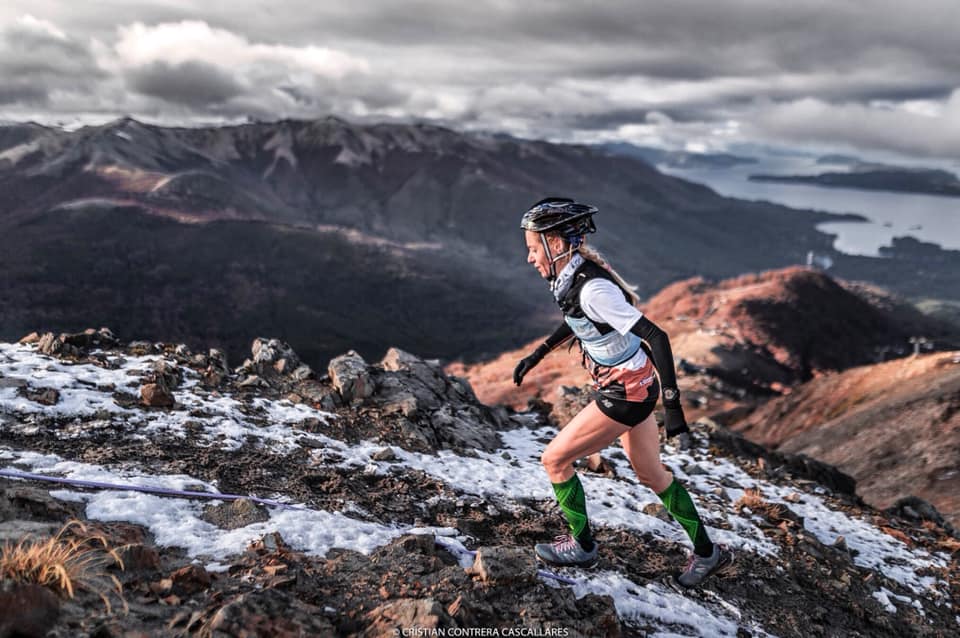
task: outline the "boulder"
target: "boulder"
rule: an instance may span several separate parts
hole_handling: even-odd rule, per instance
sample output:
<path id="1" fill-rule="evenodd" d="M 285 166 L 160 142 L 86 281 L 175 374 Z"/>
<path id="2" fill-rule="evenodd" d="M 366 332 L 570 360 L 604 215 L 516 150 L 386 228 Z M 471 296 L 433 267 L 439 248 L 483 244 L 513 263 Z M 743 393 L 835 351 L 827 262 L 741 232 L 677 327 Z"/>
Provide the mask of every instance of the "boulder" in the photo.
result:
<path id="1" fill-rule="evenodd" d="M 444 448 L 493 451 L 501 447 L 496 429 L 505 425 L 509 420 L 504 412 L 490 409 L 477 401 L 468 385 L 459 379 L 447 376 L 437 362 L 424 360 L 397 348 L 391 348 L 377 367 L 372 369 L 376 379 L 376 393 L 363 403 L 376 407 L 384 414 L 398 414 L 402 416 L 400 427 L 407 438 L 431 449 Z"/>
<path id="2" fill-rule="evenodd" d="M 537 565 L 532 553 L 527 549 L 515 547 L 482 547 L 477 550 L 474 563 L 471 567 L 467 568 L 467 572 L 485 583 L 493 585 L 507 585 L 519 583 L 531 583 L 537 579 Z"/>
<path id="3" fill-rule="evenodd" d="M 342 405 L 340 394 L 335 388 L 328 384 L 324 384 L 312 379 L 308 379 L 295 386 L 295 394 L 302 400 L 297 402 L 303 402 L 326 411 L 332 411 Z"/>
<path id="4" fill-rule="evenodd" d="M 202 516 L 203 520 L 215 525 L 220 528 L 229 530 L 236 529 L 259 522 L 263 522 L 271 519 L 266 507 L 248 499 L 237 499 L 237 500 L 210 505 L 205 508 Z"/>
<path id="5" fill-rule="evenodd" d="M 0 636 L 17 636 L 21 638 L 44 638 L 57 622 L 60 614 L 60 606 L 58 597 L 47 588 L 32 583 L 19 583 L 9 580 L 2 580 L 0 584 Z"/>
<path id="6" fill-rule="evenodd" d="M 121 546 L 116 551 L 122 562 L 124 571 L 129 573 L 138 572 L 159 572 L 161 565 L 161 559 L 158 550 L 154 547 L 140 543 L 134 543 Z"/>
<path id="7" fill-rule="evenodd" d="M 172 584 L 172 589 L 173 593 L 179 596 L 186 595 L 191 595 L 209 588 L 211 584 L 211 579 L 210 575 L 202 566 L 195 564 L 190 564 L 175 571 L 169 577 Z"/>
<path id="8" fill-rule="evenodd" d="M 53 356 L 62 356 L 79 357 L 87 350 L 94 347 L 101 348 L 115 347 L 118 343 L 117 339 L 109 329 L 104 327 L 97 330 L 91 328 L 79 333 L 62 333 L 56 336 L 50 332 L 46 333 L 37 340 L 39 352 Z"/>
<path id="9" fill-rule="evenodd" d="M 6 520 L 0 523 L 0 544 L 7 543 L 14 545 L 25 537 L 29 536 L 38 539 L 48 537 L 55 535 L 62 525 L 58 522 L 44 522 L 17 519 L 13 520 Z"/>
<path id="10" fill-rule="evenodd" d="M 151 342 L 142 340 L 131 341 L 127 346 L 127 353 L 134 356 L 143 356 L 156 353 L 158 348 Z"/>
<path id="11" fill-rule="evenodd" d="M 384 370 L 395 372 L 402 371 L 406 372 L 412 380 L 439 395 L 445 394 L 450 383 L 442 369 L 438 365 L 433 365 L 411 354 L 392 346 L 387 352 L 380 364 Z"/>
<path id="12" fill-rule="evenodd" d="M 884 510 L 884 513 L 893 516 L 898 516 L 918 523 L 924 521 L 931 521 L 943 528 L 949 531 L 951 527 L 934 505 L 916 496 L 911 495 L 900 498 L 892 505 Z"/>
<path id="13" fill-rule="evenodd" d="M 70 502 L 51 497 L 48 490 L 20 485 L 14 485 L 0 491 L 0 520 L 11 520 L 20 519 L 46 521 L 52 522 L 60 526 L 64 520 L 76 517 L 83 510 L 83 506 Z"/>
<path id="14" fill-rule="evenodd" d="M 268 378 L 273 375 L 288 375 L 301 366 L 299 358 L 295 352 L 287 343 L 275 338 L 267 339 L 257 337 L 251 347 L 253 369 L 258 375 Z"/>
<path id="15" fill-rule="evenodd" d="M 147 375 L 146 379 L 151 382 L 162 383 L 167 388 L 171 390 L 178 388 L 183 380 L 183 373 L 179 366 L 170 363 L 164 360 L 160 360 L 153 363 L 150 371 Z"/>
<path id="16" fill-rule="evenodd" d="M 61 352 L 64 343 L 56 337 L 51 331 L 41 336 L 38 342 L 38 349 L 41 353 L 54 356 Z"/>
<path id="17" fill-rule="evenodd" d="M 140 387 L 141 402 L 146 406 L 151 407 L 157 407 L 170 408 L 174 406 L 175 402 L 173 394 L 161 381 L 157 383 L 147 383 Z"/>
<path id="18" fill-rule="evenodd" d="M 276 636 L 280 637 L 307 636 L 329 636 L 336 635 L 333 625 L 325 618 L 321 609 L 304 603 L 289 592 L 271 588 L 260 591 L 255 591 L 236 596 L 209 613 L 209 617 L 199 629 L 198 635 L 215 636 Z"/>
<path id="19" fill-rule="evenodd" d="M 225 375 L 229 374 L 229 370 L 226 355 L 221 349 L 211 348 L 209 351 L 207 356 L 208 360 L 208 366 L 220 372 Z"/>
<path id="20" fill-rule="evenodd" d="M 400 635 L 405 630 L 429 631 L 453 626 L 451 620 L 441 604 L 432 598 L 419 599 L 403 598 L 389 602 L 374 609 L 366 615 L 369 625 L 361 636 L 371 638 L 385 636 Z"/>
<path id="21" fill-rule="evenodd" d="M 333 386 L 338 392 L 344 404 L 360 404 L 374 393 L 374 385 L 369 373 L 367 364 L 359 354 L 352 350 L 335 358 L 329 362 L 328 370 Z"/>
<path id="22" fill-rule="evenodd" d="M 26 398 L 41 405 L 52 406 L 57 404 L 60 399 L 60 392 L 54 388 L 23 388 L 23 393 Z"/>

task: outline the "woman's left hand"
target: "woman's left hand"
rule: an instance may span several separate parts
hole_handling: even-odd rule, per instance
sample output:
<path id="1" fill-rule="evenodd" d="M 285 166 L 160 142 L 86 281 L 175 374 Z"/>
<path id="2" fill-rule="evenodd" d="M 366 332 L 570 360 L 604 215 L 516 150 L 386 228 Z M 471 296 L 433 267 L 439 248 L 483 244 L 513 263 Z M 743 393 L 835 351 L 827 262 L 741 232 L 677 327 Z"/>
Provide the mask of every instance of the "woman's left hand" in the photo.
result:
<path id="1" fill-rule="evenodd" d="M 550 349 L 543 343 L 530 355 L 522 359 L 517 365 L 513 373 L 513 380 L 516 385 L 520 386 L 525 375 L 543 359 Z"/>

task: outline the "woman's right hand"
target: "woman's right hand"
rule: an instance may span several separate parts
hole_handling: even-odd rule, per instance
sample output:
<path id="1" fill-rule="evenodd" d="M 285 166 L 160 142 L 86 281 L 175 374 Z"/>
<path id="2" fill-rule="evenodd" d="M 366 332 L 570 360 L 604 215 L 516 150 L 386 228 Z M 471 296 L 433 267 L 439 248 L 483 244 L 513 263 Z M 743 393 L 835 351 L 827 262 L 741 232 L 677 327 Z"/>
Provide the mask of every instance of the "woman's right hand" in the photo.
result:
<path id="1" fill-rule="evenodd" d="M 550 350 L 546 344 L 541 344 L 535 351 L 520 361 L 515 368 L 513 374 L 513 380 L 516 385 L 520 386 L 525 375 L 539 363 L 546 355 Z"/>

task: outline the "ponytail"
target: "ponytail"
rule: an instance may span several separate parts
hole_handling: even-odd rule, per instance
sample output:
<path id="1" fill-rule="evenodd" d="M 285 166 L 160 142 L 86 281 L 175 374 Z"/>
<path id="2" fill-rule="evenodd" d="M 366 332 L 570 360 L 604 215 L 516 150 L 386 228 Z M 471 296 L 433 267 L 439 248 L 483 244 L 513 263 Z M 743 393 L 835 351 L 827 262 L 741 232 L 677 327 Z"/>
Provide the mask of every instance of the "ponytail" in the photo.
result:
<path id="1" fill-rule="evenodd" d="M 603 268 L 611 274 L 615 282 L 629 295 L 631 302 L 634 306 L 639 306 L 640 300 L 636 286 L 628 283 L 611 267 L 600 253 L 592 247 L 588 247 L 585 243 L 581 243 L 578 250 L 582 257 L 593 262 Z"/>

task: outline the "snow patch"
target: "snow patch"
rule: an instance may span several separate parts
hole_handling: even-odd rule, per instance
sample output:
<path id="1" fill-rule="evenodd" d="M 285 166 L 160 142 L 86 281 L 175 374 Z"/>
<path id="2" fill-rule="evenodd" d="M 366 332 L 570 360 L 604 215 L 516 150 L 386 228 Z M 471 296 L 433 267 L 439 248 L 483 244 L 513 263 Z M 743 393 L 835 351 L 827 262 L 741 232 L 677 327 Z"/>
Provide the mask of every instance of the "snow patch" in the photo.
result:
<path id="1" fill-rule="evenodd" d="M 183 548 L 189 556 L 212 562 L 219 562 L 242 552 L 250 542 L 272 532 L 278 532 L 291 547 L 311 555 L 323 556 L 333 547 L 349 548 L 367 554 L 404 533 L 402 528 L 356 520 L 340 513 L 303 508 L 270 510 L 270 520 L 253 524 L 233 530 L 223 530 L 201 519 L 204 507 L 211 502 L 200 499 L 173 498 L 118 490 L 101 490 L 90 492 L 78 492 L 74 490 L 54 490 L 49 493 L 56 498 L 86 503 L 86 517 L 93 520 L 129 522 L 142 525 L 153 534 L 158 545 Z M 2 450 L 2 458 L 9 462 L 30 467 L 33 472 L 59 475 L 69 479 L 161 487 L 178 490 L 197 489 L 219 493 L 212 484 L 184 475 L 157 476 L 134 471 L 118 471 L 95 465 L 61 460 L 58 456 L 13 451 L 8 448 Z"/>

